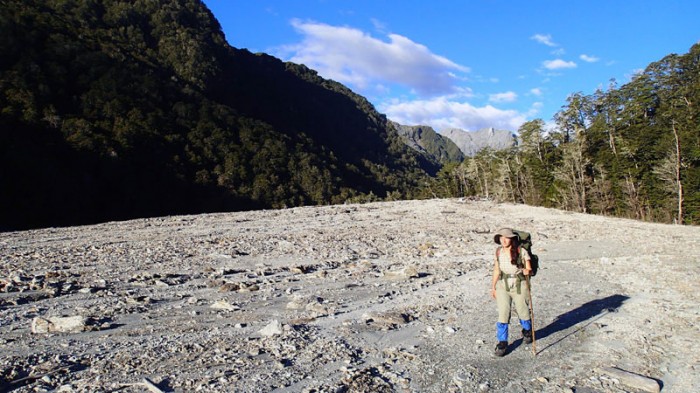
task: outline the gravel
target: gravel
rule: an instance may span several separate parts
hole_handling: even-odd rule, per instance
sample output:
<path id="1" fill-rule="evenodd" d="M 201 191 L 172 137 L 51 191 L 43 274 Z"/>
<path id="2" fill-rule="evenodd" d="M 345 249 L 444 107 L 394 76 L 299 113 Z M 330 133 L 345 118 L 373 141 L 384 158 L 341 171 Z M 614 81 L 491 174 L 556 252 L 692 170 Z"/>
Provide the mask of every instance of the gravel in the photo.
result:
<path id="1" fill-rule="evenodd" d="M 657 383 L 663 392 L 690 392 L 700 386 L 700 314 L 697 284 L 700 274 L 699 228 L 648 223 L 486 201 L 440 199 L 153 218 L 86 226 L 0 233 L 0 391 L 31 392 L 192 392 L 638 392 Z M 494 250 L 493 233 L 504 225 L 531 232 L 542 269 L 532 281 L 536 336 L 536 348 L 522 344 L 516 315 L 512 316 L 509 352 L 502 358 L 494 357 L 496 306 L 489 293 Z M 613 369 L 625 373 L 634 377 L 616 379 Z"/>

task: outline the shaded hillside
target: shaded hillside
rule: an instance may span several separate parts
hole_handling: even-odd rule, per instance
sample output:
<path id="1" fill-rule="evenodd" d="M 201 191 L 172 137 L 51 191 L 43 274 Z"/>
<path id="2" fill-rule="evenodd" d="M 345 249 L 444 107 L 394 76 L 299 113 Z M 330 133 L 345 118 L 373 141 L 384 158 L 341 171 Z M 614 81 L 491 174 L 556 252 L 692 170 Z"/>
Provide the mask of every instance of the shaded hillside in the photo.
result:
<path id="1" fill-rule="evenodd" d="M 0 14 L 0 180 L 4 187 L 0 202 L 0 228 L 20 228 L 53 225 L 67 225 L 146 216 L 334 203 L 368 195 L 406 197 L 424 175 L 419 155 L 407 148 L 385 118 L 364 99 L 337 83 L 325 80 L 308 68 L 229 47 L 213 14 L 198 0 L 165 0 L 150 2 L 29 1 L 4 1 Z"/>
<path id="2" fill-rule="evenodd" d="M 407 126 L 392 122 L 397 131 L 407 145 L 425 156 L 427 160 L 431 162 L 435 174 L 445 163 L 461 163 L 465 157 L 459 147 L 450 139 L 441 135 L 428 126 Z"/>

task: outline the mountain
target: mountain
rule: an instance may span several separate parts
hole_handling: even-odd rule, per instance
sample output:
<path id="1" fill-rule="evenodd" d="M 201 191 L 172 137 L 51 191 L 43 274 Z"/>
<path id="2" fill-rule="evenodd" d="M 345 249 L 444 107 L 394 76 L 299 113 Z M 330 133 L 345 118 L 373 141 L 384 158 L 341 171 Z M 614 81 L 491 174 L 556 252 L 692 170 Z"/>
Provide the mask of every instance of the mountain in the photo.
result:
<path id="1" fill-rule="evenodd" d="M 487 147 L 496 150 L 503 150 L 517 145 L 517 138 L 512 132 L 505 130 L 499 130 L 492 128 L 487 128 L 469 132 L 458 128 L 450 128 L 439 132 L 454 142 L 466 156 L 474 156 L 481 150 Z"/>
<path id="2" fill-rule="evenodd" d="M 390 122 L 397 130 L 399 134 L 407 145 L 417 151 L 424 155 L 435 164 L 438 169 L 443 165 L 450 162 L 459 163 L 464 160 L 464 155 L 458 146 L 450 139 L 439 134 L 431 127 L 422 125 L 414 126 L 401 125 L 395 122 Z"/>
<path id="3" fill-rule="evenodd" d="M 431 168 L 422 156 L 405 145 L 393 126 L 367 100 L 338 83 L 324 79 L 307 67 L 228 46 L 217 20 L 200 0 L 161 0 L 135 3 L 111 0 L 97 2 L 9 0 L 0 8 L 0 153 L 0 229 L 79 224 L 140 217 L 336 203 L 359 198 L 408 197 Z"/>

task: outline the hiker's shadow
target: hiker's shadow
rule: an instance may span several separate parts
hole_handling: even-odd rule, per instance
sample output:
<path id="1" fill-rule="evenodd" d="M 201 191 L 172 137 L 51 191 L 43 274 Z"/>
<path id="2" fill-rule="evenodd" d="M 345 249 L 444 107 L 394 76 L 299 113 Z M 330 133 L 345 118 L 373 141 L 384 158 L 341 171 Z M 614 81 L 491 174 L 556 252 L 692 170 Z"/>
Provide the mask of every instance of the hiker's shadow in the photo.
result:
<path id="1" fill-rule="evenodd" d="M 596 320 L 611 312 L 616 312 L 629 297 L 620 294 L 594 300 L 586 303 L 572 310 L 566 312 L 556 317 L 554 321 L 548 325 L 540 329 L 536 329 L 535 336 L 538 341 L 558 332 L 566 330 L 579 324 L 588 321 L 586 325 L 581 326 L 577 331 L 581 330 L 592 323 Z M 550 344 L 537 353 L 544 351 L 551 346 L 560 342 L 573 333 L 569 333 L 555 342 Z"/>
<path id="2" fill-rule="evenodd" d="M 557 316 L 553 322 L 543 328 L 536 330 L 536 338 L 541 339 L 545 338 L 557 332 L 565 330 L 578 324 L 586 321 L 597 316 L 601 316 L 611 312 L 616 312 L 629 297 L 619 294 L 588 302 L 574 309 Z"/>

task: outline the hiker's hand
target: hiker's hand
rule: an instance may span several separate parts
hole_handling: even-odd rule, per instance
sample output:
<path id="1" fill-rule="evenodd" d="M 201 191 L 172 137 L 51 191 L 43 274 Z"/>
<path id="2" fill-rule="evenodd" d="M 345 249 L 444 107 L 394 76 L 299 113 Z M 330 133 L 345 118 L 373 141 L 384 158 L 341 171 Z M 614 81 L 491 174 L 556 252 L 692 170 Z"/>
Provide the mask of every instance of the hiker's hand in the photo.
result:
<path id="1" fill-rule="evenodd" d="M 493 288 L 491 290 L 491 295 L 493 299 L 496 299 L 496 290 L 497 289 Z"/>

